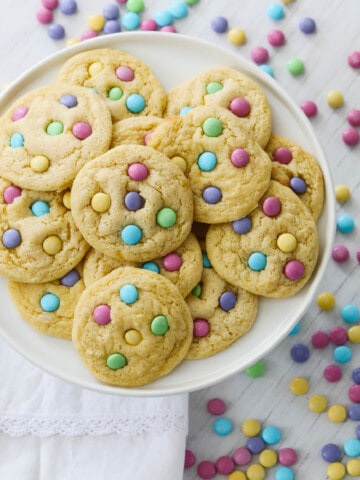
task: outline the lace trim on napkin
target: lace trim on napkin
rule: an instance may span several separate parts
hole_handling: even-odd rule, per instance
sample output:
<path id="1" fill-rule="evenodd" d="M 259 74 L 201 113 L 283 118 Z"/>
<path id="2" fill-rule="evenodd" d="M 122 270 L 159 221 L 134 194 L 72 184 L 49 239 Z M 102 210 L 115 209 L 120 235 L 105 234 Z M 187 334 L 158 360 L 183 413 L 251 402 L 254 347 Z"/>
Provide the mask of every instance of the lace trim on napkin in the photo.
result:
<path id="1" fill-rule="evenodd" d="M 159 415 L 153 414 L 124 417 L 118 416 L 92 416 L 91 418 L 78 416 L 62 416 L 52 417 L 46 416 L 18 415 L 0 414 L 0 430 L 9 435 L 14 436 L 34 435 L 41 437 L 47 437 L 56 435 L 67 436 L 75 436 L 86 435 L 97 436 L 113 434 L 118 434 L 124 436 L 137 436 L 149 432 L 161 433 L 167 431 L 179 431 L 187 433 L 187 416 L 171 412 L 165 413 L 162 411 Z"/>

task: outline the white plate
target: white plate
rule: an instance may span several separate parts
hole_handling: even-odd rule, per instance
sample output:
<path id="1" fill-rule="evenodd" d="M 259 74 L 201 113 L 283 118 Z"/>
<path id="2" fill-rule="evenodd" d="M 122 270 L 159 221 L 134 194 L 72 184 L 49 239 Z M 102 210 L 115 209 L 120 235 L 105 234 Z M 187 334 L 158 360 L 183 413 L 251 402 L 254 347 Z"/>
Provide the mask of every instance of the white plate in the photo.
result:
<path id="1" fill-rule="evenodd" d="M 21 319 L 7 292 L 6 280 L 0 277 L 0 332 L 15 349 L 35 364 L 48 372 L 77 385 L 103 392 L 124 395 L 151 396 L 172 394 L 191 391 L 211 385 L 251 365 L 266 355 L 285 337 L 305 313 L 323 276 L 330 255 L 335 229 L 335 207 L 332 181 L 327 163 L 309 122 L 302 112 L 275 81 L 255 65 L 230 52 L 193 38 L 179 35 L 149 32 L 137 32 L 105 36 L 70 47 L 50 57 L 25 73 L 5 92 L 0 104 L 0 115 L 18 97 L 26 91 L 52 82 L 62 64 L 74 54 L 87 49 L 108 47 L 125 50 L 146 62 L 153 70 L 166 89 L 206 69 L 219 65 L 227 66 L 238 69 L 253 78 L 265 92 L 270 103 L 273 116 L 273 131 L 294 140 L 314 155 L 320 163 L 325 178 L 326 198 L 324 209 L 318 225 L 320 244 L 320 255 L 318 265 L 310 283 L 295 296 L 281 300 L 261 298 L 258 315 L 252 330 L 226 350 L 207 359 L 184 362 L 168 375 L 146 386 L 126 389 L 105 385 L 97 381 L 86 369 L 70 342 L 40 334 Z"/>

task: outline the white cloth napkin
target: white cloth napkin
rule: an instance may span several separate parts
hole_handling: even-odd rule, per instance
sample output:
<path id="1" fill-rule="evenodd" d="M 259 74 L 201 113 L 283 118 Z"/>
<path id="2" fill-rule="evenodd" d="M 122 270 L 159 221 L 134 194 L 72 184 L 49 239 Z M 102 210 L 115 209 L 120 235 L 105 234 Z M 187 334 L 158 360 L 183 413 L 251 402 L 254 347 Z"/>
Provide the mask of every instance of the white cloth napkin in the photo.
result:
<path id="1" fill-rule="evenodd" d="M 0 340 L 0 478 L 19 480 L 93 480 L 112 478 L 124 480 L 133 480 L 148 478 L 179 480 L 183 478 L 184 454 L 188 423 L 188 395 L 144 398 L 122 397 L 94 392 L 71 385 L 44 372 L 30 363 L 11 348 L 1 337 Z"/>

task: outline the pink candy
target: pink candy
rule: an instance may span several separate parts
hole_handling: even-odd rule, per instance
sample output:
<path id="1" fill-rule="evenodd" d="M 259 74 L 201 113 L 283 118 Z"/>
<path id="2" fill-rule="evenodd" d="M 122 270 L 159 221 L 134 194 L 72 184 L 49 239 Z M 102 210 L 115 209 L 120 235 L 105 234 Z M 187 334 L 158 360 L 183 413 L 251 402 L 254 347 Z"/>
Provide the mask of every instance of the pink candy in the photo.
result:
<path id="1" fill-rule="evenodd" d="M 284 448 L 280 450 L 279 449 L 278 455 L 279 463 L 280 463 L 285 466 L 291 466 L 295 464 L 297 460 L 297 454 L 295 450 L 291 448 Z"/>
<path id="2" fill-rule="evenodd" d="M 73 125 L 72 130 L 73 135 L 77 138 L 81 140 L 83 140 L 88 137 L 92 134 L 92 129 L 90 125 L 84 122 L 78 122 Z"/>
<path id="3" fill-rule="evenodd" d="M 212 398 L 214 399 L 210 399 L 207 403 L 207 408 L 208 412 L 214 415 L 221 415 L 225 412 L 226 408 L 225 403 L 222 399 L 218 398 Z"/>
<path id="4" fill-rule="evenodd" d="M 283 32 L 280 30 L 276 29 L 270 31 L 267 36 L 268 42 L 273 46 L 279 46 L 283 45 L 285 41 L 285 37 Z"/>
<path id="5" fill-rule="evenodd" d="M 125 82 L 129 82 L 133 80 L 134 78 L 134 71 L 129 67 L 125 66 L 121 66 L 117 68 L 115 72 L 118 79 Z"/>
<path id="6" fill-rule="evenodd" d="M 345 328 L 341 327 L 338 326 L 331 329 L 329 333 L 329 338 L 332 343 L 337 346 L 342 345 L 343 345 L 347 342 L 348 338 L 347 331 Z"/>
<path id="7" fill-rule="evenodd" d="M 354 146 L 358 144 L 360 139 L 360 135 L 358 131 L 354 128 L 353 127 L 349 127 L 349 128 L 343 131 L 342 138 L 344 142 L 345 143 L 350 146 Z"/>
<path id="8" fill-rule="evenodd" d="M 319 331 L 314 332 L 314 333 L 311 338 L 312 345 L 316 348 L 321 349 L 327 347 L 329 343 L 329 337 L 327 333 L 319 330 Z"/>
<path id="9" fill-rule="evenodd" d="M 268 217 L 273 217 L 279 214 L 281 210 L 281 204 L 280 200 L 276 197 L 275 196 L 271 196 L 266 198 L 263 203 L 262 209 L 265 215 L 270 216 Z"/>
<path id="10" fill-rule="evenodd" d="M 244 117 L 248 115 L 250 111 L 250 106 L 249 102 L 245 99 L 240 97 L 237 97 L 232 100 L 229 107 L 231 112 L 240 117 Z"/>
<path id="11" fill-rule="evenodd" d="M 232 458 L 228 456 L 221 456 L 216 460 L 215 465 L 218 473 L 225 475 L 227 475 L 234 471 L 235 466 L 234 462 Z"/>
<path id="12" fill-rule="evenodd" d="M 292 154 L 290 150 L 288 148 L 284 147 L 278 147 L 273 153 L 274 160 L 279 162 L 281 164 L 288 164 L 292 159 Z"/>
<path id="13" fill-rule="evenodd" d="M 40 24 L 48 24 L 52 22 L 53 20 L 53 14 L 51 10 L 47 8 L 43 7 L 44 8 L 40 8 L 36 13 L 36 17 Z"/>
<path id="14" fill-rule="evenodd" d="M 317 113 L 317 106 L 315 103 L 315 102 L 308 100 L 309 101 L 304 101 L 300 106 L 303 111 L 308 118 L 315 116 Z"/>
<path id="15" fill-rule="evenodd" d="M 236 464 L 242 466 L 246 465 L 251 462 L 252 456 L 252 455 L 250 451 L 245 447 L 238 447 L 233 453 L 233 458 Z"/>
<path id="16" fill-rule="evenodd" d="M 58 7 L 58 0 L 41 0 L 44 7 L 51 10 L 54 9 Z"/>
<path id="17" fill-rule="evenodd" d="M 187 449 L 185 451 L 185 457 L 184 466 L 185 468 L 189 468 L 194 465 L 194 464 L 196 460 L 194 453 L 191 450 Z"/>
<path id="18" fill-rule="evenodd" d="M 206 336 L 209 332 L 210 331 L 210 327 L 208 321 L 205 319 L 199 318 L 195 318 L 193 324 L 193 336 L 196 337 L 202 337 Z"/>
<path id="19" fill-rule="evenodd" d="M 12 204 L 17 197 L 21 196 L 22 191 L 20 187 L 14 186 L 8 186 L 4 191 L 3 195 L 4 199 L 7 204 Z"/>
<path id="20" fill-rule="evenodd" d="M 244 167 L 249 163 L 250 157 L 248 153 L 245 149 L 239 148 L 233 151 L 231 155 L 231 161 L 234 166 L 239 168 Z"/>
<path id="21" fill-rule="evenodd" d="M 360 51 L 353 51 L 348 54 L 347 59 L 349 66 L 355 69 L 360 68 Z"/>
<path id="22" fill-rule="evenodd" d="M 144 31 L 153 31 L 157 30 L 157 25 L 154 19 L 150 18 L 149 19 L 145 19 L 141 22 L 140 29 Z"/>
<path id="23" fill-rule="evenodd" d="M 332 383 L 340 380 L 342 376 L 342 371 L 340 367 L 336 365 L 328 365 L 324 370 L 324 376 L 326 380 Z"/>
<path id="24" fill-rule="evenodd" d="M 148 175 L 148 170 L 146 166 L 142 163 L 138 162 L 140 163 L 135 163 L 131 164 L 128 168 L 128 174 L 131 179 L 139 181 L 144 180 Z"/>
<path id="25" fill-rule="evenodd" d="M 347 121 L 350 122 L 348 123 L 354 127 L 360 126 L 360 110 L 358 109 L 353 109 L 349 111 L 347 115 Z"/>
<path id="26" fill-rule="evenodd" d="M 82 41 L 89 39 L 94 38 L 98 35 L 98 32 L 94 30 L 90 29 L 88 29 L 81 33 L 80 38 L 81 42 Z"/>
<path id="27" fill-rule="evenodd" d="M 16 121 L 24 117 L 25 117 L 28 112 L 28 108 L 26 107 L 18 107 L 13 113 L 11 118 L 12 118 L 13 121 Z"/>
<path id="28" fill-rule="evenodd" d="M 284 272 L 286 277 L 291 280 L 297 280 L 303 277 L 303 276 L 305 272 L 305 268 L 303 263 L 297 260 L 293 260 L 288 262 L 285 266 Z"/>
<path id="29" fill-rule="evenodd" d="M 251 51 L 251 57 L 254 62 L 258 64 L 262 64 L 267 62 L 269 57 L 269 55 L 267 49 L 261 46 L 255 46 Z"/>
<path id="30" fill-rule="evenodd" d="M 349 251 L 347 247 L 343 245 L 336 245 L 332 250 L 332 256 L 333 260 L 339 263 L 345 262 L 349 257 Z"/>
<path id="31" fill-rule="evenodd" d="M 200 478 L 205 479 L 209 479 L 213 478 L 216 474 L 216 468 L 214 464 L 211 462 L 206 460 L 201 462 L 200 462 L 197 467 L 197 472 Z"/>
<path id="32" fill-rule="evenodd" d="M 360 403 L 360 385 L 358 384 L 354 384 L 349 387 L 348 392 L 349 399 L 353 402 L 358 403 Z"/>
<path id="33" fill-rule="evenodd" d="M 162 262 L 163 264 L 164 269 L 168 271 L 178 271 L 180 268 L 182 264 L 182 260 L 180 255 L 176 253 L 170 253 L 164 257 Z"/>
<path id="34" fill-rule="evenodd" d="M 94 309 L 93 314 L 93 318 L 95 322 L 101 325 L 103 325 L 107 324 L 111 321 L 110 314 L 110 307 L 107 305 L 99 305 Z"/>

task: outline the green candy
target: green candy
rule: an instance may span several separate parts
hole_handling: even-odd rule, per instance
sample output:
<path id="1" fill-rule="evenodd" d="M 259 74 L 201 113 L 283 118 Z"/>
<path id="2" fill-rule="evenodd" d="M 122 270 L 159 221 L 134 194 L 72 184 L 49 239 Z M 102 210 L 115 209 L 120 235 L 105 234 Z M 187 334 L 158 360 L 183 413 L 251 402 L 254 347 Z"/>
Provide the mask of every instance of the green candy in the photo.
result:
<path id="1" fill-rule="evenodd" d="M 176 222 L 177 218 L 176 213 L 173 209 L 166 207 L 158 211 L 156 216 L 156 220 L 158 225 L 164 228 L 169 228 L 173 226 Z"/>
<path id="2" fill-rule="evenodd" d="M 264 375 L 265 367 L 264 363 L 261 360 L 246 369 L 246 373 L 249 377 L 253 378 L 257 378 L 262 376 Z"/>
<path id="3" fill-rule="evenodd" d="M 126 3 L 126 7 L 128 11 L 132 12 L 139 13 L 143 11 L 145 6 L 143 0 L 128 0 Z"/>
<path id="4" fill-rule="evenodd" d="M 303 61 L 297 58 L 295 58 L 288 61 L 287 66 L 288 70 L 292 75 L 297 76 L 303 73 L 304 71 L 304 66 Z"/>
<path id="5" fill-rule="evenodd" d="M 51 136 L 62 134 L 64 129 L 64 127 L 62 123 L 58 121 L 54 121 L 50 123 L 49 123 L 46 129 L 46 133 L 49 135 L 53 135 Z"/>
<path id="6" fill-rule="evenodd" d="M 153 334 L 158 335 L 164 335 L 169 329 L 168 321 L 167 320 L 166 316 L 162 315 L 157 315 L 159 316 L 154 317 L 151 323 L 151 327 L 150 327 Z"/>
<path id="7" fill-rule="evenodd" d="M 217 92 L 223 89 L 223 85 L 221 83 L 213 81 L 214 82 L 209 82 L 206 87 L 206 90 L 207 94 L 212 94 Z"/>
<path id="8" fill-rule="evenodd" d="M 201 296 L 202 290 L 201 284 L 197 284 L 192 290 L 192 295 L 199 298 Z"/>
<path id="9" fill-rule="evenodd" d="M 123 92 L 121 88 L 117 87 L 114 87 L 110 89 L 108 93 L 108 98 L 113 101 L 117 101 L 118 100 L 123 96 Z"/>
<path id="10" fill-rule="evenodd" d="M 218 137 L 222 132 L 223 128 L 222 123 L 219 119 L 210 117 L 205 120 L 202 127 L 203 129 L 204 134 L 209 137 Z"/>
<path id="11" fill-rule="evenodd" d="M 117 370 L 123 368 L 127 363 L 126 357 L 123 355 L 119 353 L 115 353 L 110 355 L 107 359 L 107 366 L 111 369 L 113 370 Z"/>

